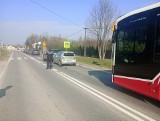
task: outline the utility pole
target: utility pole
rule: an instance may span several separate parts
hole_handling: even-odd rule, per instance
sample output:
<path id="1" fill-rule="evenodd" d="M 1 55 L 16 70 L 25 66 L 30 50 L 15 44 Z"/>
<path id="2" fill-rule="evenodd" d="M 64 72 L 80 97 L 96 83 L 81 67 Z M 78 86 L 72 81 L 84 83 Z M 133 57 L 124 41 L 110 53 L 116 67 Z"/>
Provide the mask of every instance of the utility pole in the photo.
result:
<path id="1" fill-rule="evenodd" d="M 86 40 L 87 42 L 86 37 L 86 30 L 90 28 L 83 28 L 85 29 L 85 33 L 84 46 L 84 57 L 86 57 L 86 43 L 87 45 Z"/>

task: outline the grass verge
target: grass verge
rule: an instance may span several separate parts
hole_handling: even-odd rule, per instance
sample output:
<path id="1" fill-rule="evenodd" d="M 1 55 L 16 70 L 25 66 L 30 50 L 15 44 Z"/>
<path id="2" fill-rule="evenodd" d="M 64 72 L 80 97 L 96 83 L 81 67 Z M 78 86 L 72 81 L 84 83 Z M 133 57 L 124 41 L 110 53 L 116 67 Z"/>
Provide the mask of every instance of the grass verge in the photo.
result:
<path id="1" fill-rule="evenodd" d="M 86 64 L 97 66 L 106 68 L 111 69 L 111 60 L 110 59 L 106 59 L 102 60 L 96 58 L 88 57 L 77 56 L 77 58 L 76 56 L 77 62 L 81 63 Z"/>
<path id="2" fill-rule="evenodd" d="M 0 58 L 4 58 L 9 56 L 9 51 L 8 50 L 0 49 Z"/>

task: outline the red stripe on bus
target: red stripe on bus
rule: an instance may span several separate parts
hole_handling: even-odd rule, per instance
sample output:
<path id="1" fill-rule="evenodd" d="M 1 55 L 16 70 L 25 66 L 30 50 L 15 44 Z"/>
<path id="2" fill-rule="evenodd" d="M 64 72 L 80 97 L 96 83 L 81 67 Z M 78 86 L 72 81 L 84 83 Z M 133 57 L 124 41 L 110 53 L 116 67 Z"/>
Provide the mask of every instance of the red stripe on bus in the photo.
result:
<path id="1" fill-rule="evenodd" d="M 113 78 L 114 80 L 113 82 L 118 85 L 128 89 L 136 92 L 147 96 L 155 99 L 160 101 L 160 85 L 159 80 L 160 82 L 160 76 L 155 79 L 154 82 L 144 81 L 137 79 L 133 78 L 135 79 L 131 78 L 123 78 L 125 77 L 115 75 Z"/>

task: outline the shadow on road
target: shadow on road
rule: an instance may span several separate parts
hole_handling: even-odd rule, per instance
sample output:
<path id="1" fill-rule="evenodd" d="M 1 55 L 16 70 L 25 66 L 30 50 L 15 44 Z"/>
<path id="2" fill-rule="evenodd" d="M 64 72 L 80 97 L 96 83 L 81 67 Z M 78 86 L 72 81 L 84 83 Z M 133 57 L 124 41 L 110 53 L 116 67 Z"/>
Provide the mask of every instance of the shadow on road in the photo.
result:
<path id="1" fill-rule="evenodd" d="M 0 98 L 4 97 L 5 95 L 6 97 L 6 91 L 13 87 L 14 86 L 7 86 L 6 88 L 2 89 L 0 89 Z"/>
<path id="2" fill-rule="evenodd" d="M 148 97 L 142 95 L 132 91 L 128 90 L 117 85 L 113 83 L 112 82 L 112 75 L 109 71 L 105 70 L 98 70 L 94 71 L 88 71 L 88 73 L 90 76 L 94 76 L 95 77 L 105 85 L 113 89 L 121 92 L 127 94 L 125 95 L 129 95 L 131 96 L 147 103 L 151 103 L 151 104 L 155 105 L 155 106 L 160 108 L 160 104 L 159 101 L 157 101 Z"/>

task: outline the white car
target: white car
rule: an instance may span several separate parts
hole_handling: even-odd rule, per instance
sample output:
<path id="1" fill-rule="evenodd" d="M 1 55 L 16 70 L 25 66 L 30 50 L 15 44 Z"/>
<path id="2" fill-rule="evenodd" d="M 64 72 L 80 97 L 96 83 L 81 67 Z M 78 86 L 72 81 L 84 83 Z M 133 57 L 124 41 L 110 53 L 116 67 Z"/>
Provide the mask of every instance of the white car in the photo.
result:
<path id="1" fill-rule="evenodd" d="M 72 65 L 76 65 L 76 57 L 74 53 L 75 52 L 69 51 L 61 51 L 57 53 L 53 56 L 53 62 L 59 64 L 59 66 L 66 65 L 67 64 Z"/>

